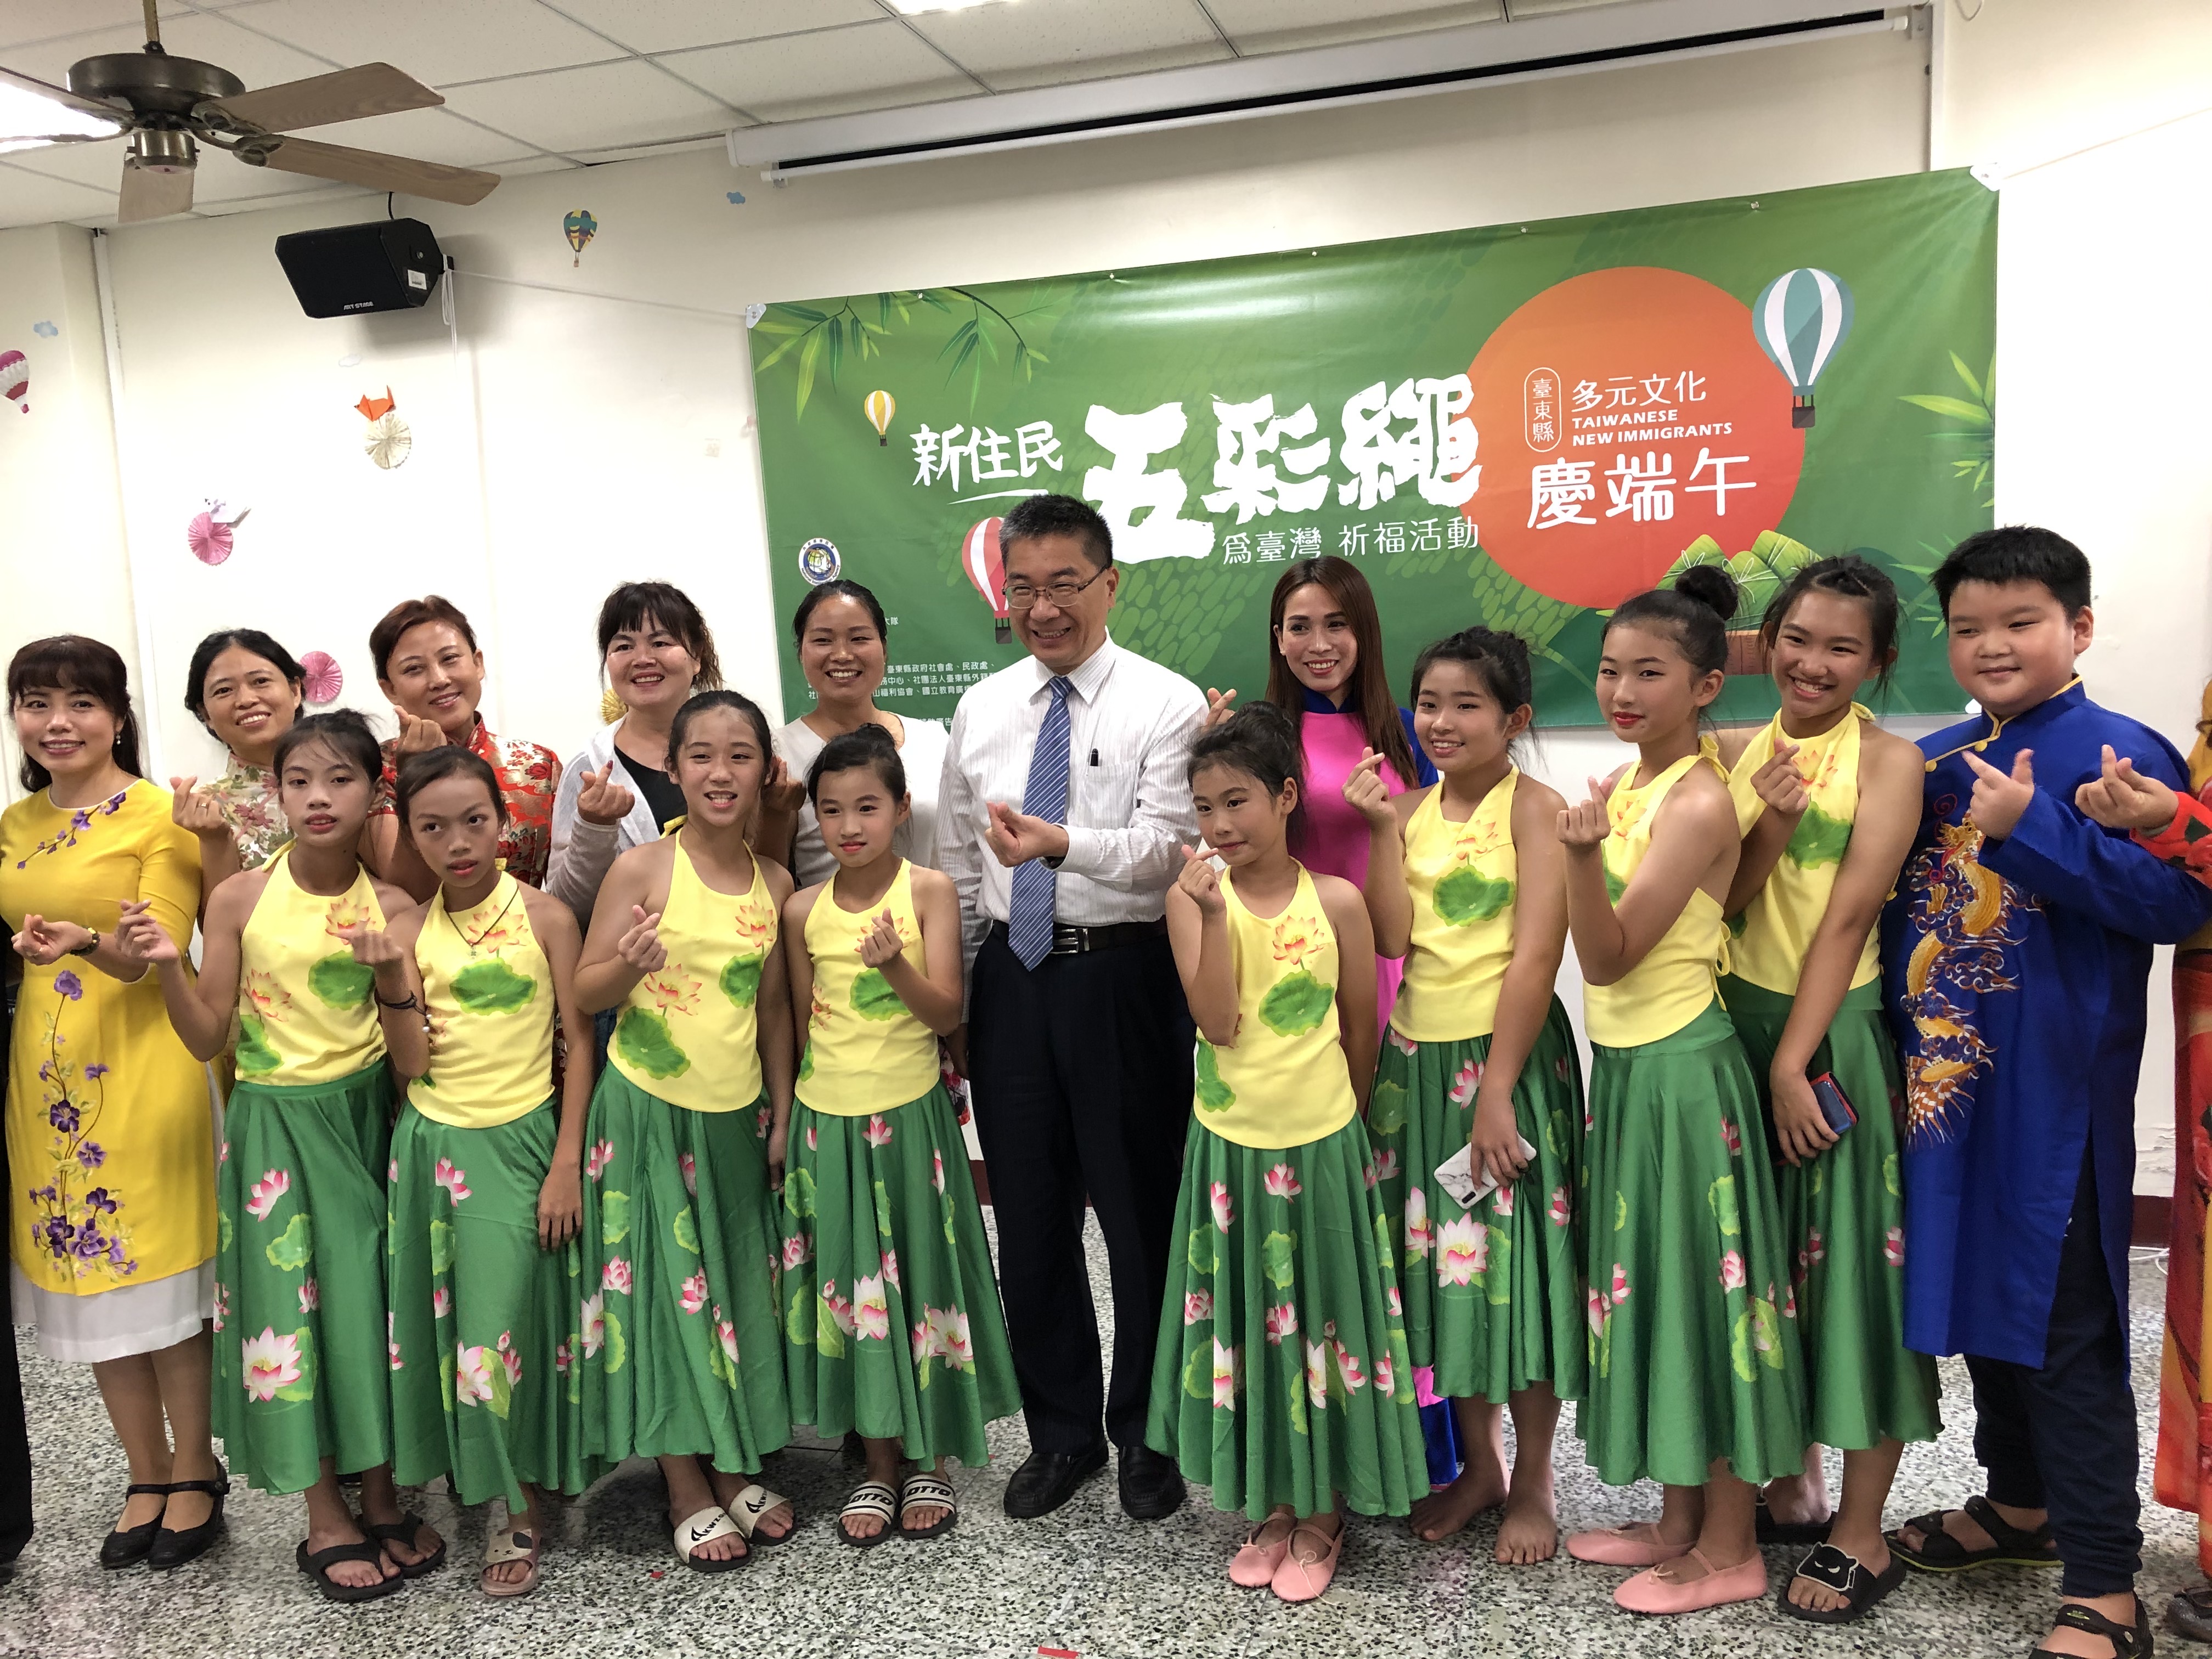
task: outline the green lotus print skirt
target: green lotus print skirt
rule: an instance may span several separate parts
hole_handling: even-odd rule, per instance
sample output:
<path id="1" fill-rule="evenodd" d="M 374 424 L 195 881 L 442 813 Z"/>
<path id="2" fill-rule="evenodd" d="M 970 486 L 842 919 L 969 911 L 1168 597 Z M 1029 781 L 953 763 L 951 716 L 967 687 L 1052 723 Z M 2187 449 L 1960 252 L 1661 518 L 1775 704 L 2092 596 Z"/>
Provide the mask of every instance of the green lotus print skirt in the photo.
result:
<path id="1" fill-rule="evenodd" d="M 1018 1412 L 1020 1402 L 988 1244 L 959 1124 L 942 1083 L 915 1101 L 867 1117 L 836 1115 L 793 1103 L 781 1217 L 784 1348 L 792 1416 L 830 1438 L 855 1431 L 866 1437 L 900 1441 L 904 1456 L 925 1464 L 945 1456 L 973 1468 L 987 1462 L 986 1425 Z"/>
<path id="2" fill-rule="evenodd" d="M 1582 1399 L 1587 1374 L 1582 1229 L 1578 1226 L 1584 1121 L 1580 1066 L 1566 1012 L 1556 998 L 1512 1094 L 1518 1131 L 1537 1152 L 1517 1182 L 1465 1209 L 1434 1179 L 1436 1168 L 1469 1142 L 1476 1094 L 1492 1038 L 1417 1042 L 1386 1030 L 1367 1120 L 1377 1192 L 1396 1248 L 1408 1348 L 1415 1366 L 1433 1366 L 1436 1394 L 1505 1403 L 1516 1391 L 1545 1382 L 1563 1399 Z"/>
<path id="3" fill-rule="evenodd" d="M 1577 1413 L 1577 1428 L 1599 1479 L 1616 1486 L 1644 1479 L 1701 1486 L 1717 1459 L 1750 1483 L 1800 1472 L 1806 1435 L 1798 1327 L 1755 1082 L 1729 1017 L 1715 1001 L 1683 1029 L 1656 1042 L 1621 1049 L 1593 1044 L 1587 1153 L 1588 1395 Z"/>
<path id="4" fill-rule="evenodd" d="M 1260 1521 L 1279 1504 L 1303 1516 L 1345 1506 L 1358 1513 L 1404 1515 L 1430 1486 L 1385 1216 L 1366 1176 L 1370 1146 L 1358 1116 L 1323 1139 L 1283 1150 L 1246 1147 L 1195 1124 L 1188 1138 L 1165 1299 L 1156 1348 L 1146 1435 L 1150 1446 L 1175 1458 L 1186 1479 L 1211 1487 L 1213 1506 Z"/>
<path id="5" fill-rule="evenodd" d="M 586 1450 L 576 1360 L 597 1334 L 582 1327 L 581 1252 L 577 1240 L 550 1251 L 538 1246 L 537 1206 L 556 1143 L 557 1109 L 551 1099 L 520 1118 L 482 1130 L 451 1127 L 404 1107 L 392 1137 L 388 1251 L 392 1330 L 388 1353 L 397 1481 L 410 1486 L 445 1474 L 464 1505 L 504 1497 L 513 1510 L 526 1506 L 523 1484 L 575 1494 L 606 1469 Z"/>
<path id="6" fill-rule="evenodd" d="M 1858 1115 L 1856 1123 L 1819 1158 L 1795 1167 L 1781 1164 L 1774 1174 L 1805 1358 L 1810 1438 L 1842 1449 L 1868 1449 L 1888 1437 L 1910 1442 L 1934 1440 L 1941 1431 L 1934 1358 L 1906 1350 L 1902 1341 L 1904 1236 L 1895 1105 L 1902 1092 L 1898 1060 L 1877 981 L 1850 991 L 1808 1070 L 1808 1077 L 1831 1071 Z M 1731 977 L 1722 981 L 1723 996 L 1765 1101 L 1771 1061 L 1795 999 Z"/>
<path id="7" fill-rule="evenodd" d="M 233 1088 L 223 1117 L 224 1144 L 217 1170 L 218 1242 L 214 1316 L 213 1418 L 232 1472 L 262 1491 L 295 1494 L 315 1484 L 325 1456 L 346 1473 L 379 1467 L 392 1458 L 390 1410 L 386 1385 L 385 1190 L 392 1089 L 383 1061 L 329 1084 L 282 1086 L 240 1081 Z"/>
<path id="8" fill-rule="evenodd" d="M 702 1113 L 674 1105 L 641 1090 L 611 1066 L 599 1074 L 586 1140 L 583 1191 L 584 1290 L 581 1380 L 586 1446 L 610 1465 L 632 1455 L 704 1455 L 723 1472 L 750 1474 L 791 1438 L 776 1291 L 781 1243 L 769 1194 L 767 1149 L 771 1115 L 765 1096 L 744 1110 Z"/>

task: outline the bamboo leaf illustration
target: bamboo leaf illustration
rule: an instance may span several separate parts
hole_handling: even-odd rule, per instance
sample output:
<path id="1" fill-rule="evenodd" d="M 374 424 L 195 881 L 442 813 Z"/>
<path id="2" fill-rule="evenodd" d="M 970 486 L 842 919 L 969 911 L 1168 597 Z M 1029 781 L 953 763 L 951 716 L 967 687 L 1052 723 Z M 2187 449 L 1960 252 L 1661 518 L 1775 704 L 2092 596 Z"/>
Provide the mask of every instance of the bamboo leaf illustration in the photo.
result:
<path id="1" fill-rule="evenodd" d="M 1946 396 L 1924 394 L 1904 395 L 1900 400 L 1921 408 L 1982 427 L 1993 426 L 1993 416 L 1987 408 L 1957 398 Z"/>
<path id="2" fill-rule="evenodd" d="M 796 399 L 796 413 L 802 416 L 811 394 L 820 356 L 823 339 L 821 333 L 817 331 L 809 334 L 800 352 Z"/>
<path id="3" fill-rule="evenodd" d="M 1965 362 L 1954 351 L 1948 355 L 1958 374 L 1978 403 L 1985 403 L 1987 398 L 1983 384 L 1978 380 Z"/>

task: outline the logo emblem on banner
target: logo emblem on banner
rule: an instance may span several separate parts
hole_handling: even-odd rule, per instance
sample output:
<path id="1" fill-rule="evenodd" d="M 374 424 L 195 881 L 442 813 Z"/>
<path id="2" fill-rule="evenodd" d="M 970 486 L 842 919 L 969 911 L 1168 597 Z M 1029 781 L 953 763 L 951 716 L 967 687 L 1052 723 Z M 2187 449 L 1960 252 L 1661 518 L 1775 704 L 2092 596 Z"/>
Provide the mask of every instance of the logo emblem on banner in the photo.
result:
<path id="1" fill-rule="evenodd" d="M 801 575 L 811 585 L 818 586 L 837 578 L 842 569 L 841 556 L 835 544 L 826 538 L 816 537 L 805 541 L 799 551 L 798 563 Z"/>

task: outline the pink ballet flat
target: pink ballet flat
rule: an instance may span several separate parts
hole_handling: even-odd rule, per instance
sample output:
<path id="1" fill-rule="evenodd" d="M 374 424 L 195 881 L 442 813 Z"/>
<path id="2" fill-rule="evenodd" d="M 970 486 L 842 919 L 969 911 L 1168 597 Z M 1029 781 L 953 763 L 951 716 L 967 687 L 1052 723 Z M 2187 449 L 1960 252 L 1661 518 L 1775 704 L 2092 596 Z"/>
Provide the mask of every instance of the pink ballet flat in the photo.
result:
<path id="1" fill-rule="evenodd" d="M 1297 1604 L 1316 1600 L 1329 1589 L 1338 1565 L 1344 1538 L 1344 1526 L 1324 1540 L 1319 1529 L 1302 1523 L 1294 1528 L 1290 1542 L 1303 1535 L 1327 1543 L 1325 1553 L 1311 1561 L 1301 1561 L 1287 1550 L 1270 1583 L 1273 1593 L 1283 1601 Z"/>
<path id="2" fill-rule="evenodd" d="M 1647 1568 L 1691 1553 L 1691 1544 L 1672 1545 L 1659 1540 L 1656 1523 L 1644 1522 L 1608 1528 L 1576 1532 L 1567 1539 L 1565 1547 L 1573 1558 L 1600 1565 Z"/>
<path id="3" fill-rule="evenodd" d="M 1622 1584 L 1614 1594 L 1615 1603 L 1627 1611 L 1639 1614 L 1662 1615 L 1685 1613 L 1735 1602 L 1761 1599 L 1767 1594 L 1768 1582 L 1764 1559 L 1756 1553 L 1742 1564 L 1723 1570 L 1715 1568 L 1700 1551 L 1692 1548 L 1686 1553 L 1706 1568 L 1705 1576 L 1683 1583 L 1660 1577 L 1654 1569 L 1640 1572 Z"/>
<path id="4" fill-rule="evenodd" d="M 1233 1558 L 1228 1572 L 1231 1583 L 1243 1588 L 1261 1589 L 1269 1588 L 1286 1554 L 1295 1524 L 1272 1543 L 1262 1543 L 1260 1537 L 1272 1522 L 1254 1528 Z"/>

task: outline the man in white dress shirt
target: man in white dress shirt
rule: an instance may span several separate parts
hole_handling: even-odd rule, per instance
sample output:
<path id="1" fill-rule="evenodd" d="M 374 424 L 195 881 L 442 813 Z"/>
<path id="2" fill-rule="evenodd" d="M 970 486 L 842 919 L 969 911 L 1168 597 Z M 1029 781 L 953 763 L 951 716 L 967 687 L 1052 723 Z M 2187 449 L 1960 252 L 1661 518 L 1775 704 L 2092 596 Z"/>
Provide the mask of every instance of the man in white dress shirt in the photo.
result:
<path id="1" fill-rule="evenodd" d="M 1050 494 L 1030 497 L 1004 518 L 1005 599 L 1029 657 L 966 692 L 953 720 L 940 790 L 938 866 L 954 879 L 962 905 L 970 993 L 965 1048 L 998 1228 L 1001 1288 L 1033 1455 L 1011 1479 L 1004 1507 L 1021 1519 L 1048 1513 L 1104 1464 L 1108 1442 L 1119 1449 L 1121 1502 L 1138 1519 L 1165 1516 L 1182 1501 L 1183 1484 L 1171 1460 L 1144 1446 L 1147 1400 L 1193 1088 L 1193 1030 L 1164 927 L 1164 896 L 1197 833 L 1186 767 L 1206 704 L 1195 685 L 1112 642 L 1106 622 L 1119 582 L 1107 524 L 1081 501 Z M 1099 1337 L 1081 1237 L 1086 1196 L 1103 1233 L 1111 1269 L 1115 1333 L 1110 1386 L 1101 1386 Z"/>

